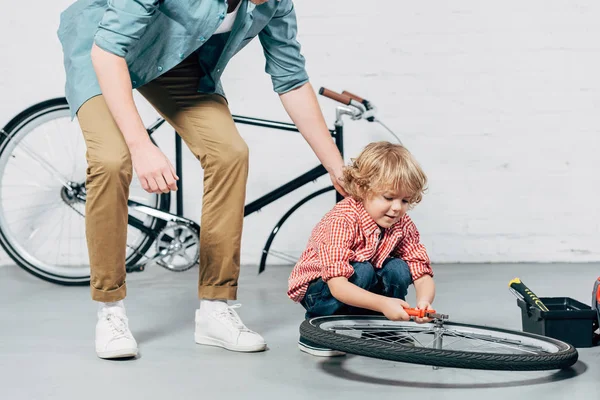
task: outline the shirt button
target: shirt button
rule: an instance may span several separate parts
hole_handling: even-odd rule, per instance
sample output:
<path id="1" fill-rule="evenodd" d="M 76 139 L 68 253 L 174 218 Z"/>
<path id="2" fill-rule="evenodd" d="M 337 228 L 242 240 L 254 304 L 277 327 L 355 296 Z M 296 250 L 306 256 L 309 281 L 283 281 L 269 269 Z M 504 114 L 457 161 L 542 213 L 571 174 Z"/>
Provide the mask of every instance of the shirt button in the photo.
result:
<path id="1" fill-rule="evenodd" d="M 180 59 L 184 59 L 185 56 L 184 53 L 180 53 L 179 55 Z"/>
<path id="2" fill-rule="evenodd" d="M 202 42 L 206 40 L 205 37 L 201 36 L 199 39 L 201 42 L 202 40 Z"/>
<path id="3" fill-rule="evenodd" d="M 158 66 L 158 68 L 157 68 L 160 73 L 163 69 L 163 67 L 162 66 Z"/>
<path id="4" fill-rule="evenodd" d="M 220 72 L 222 70 L 219 68 L 215 71 Z"/>
<path id="5" fill-rule="evenodd" d="M 220 19 L 224 19 L 225 17 L 225 13 L 221 13 L 219 16 Z"/>
<path id="6" fill-rule="evenodd" d="M 132 80 L 132 84 L 135 85 L 138 83 L 134 80 L 133 82 Z"/>

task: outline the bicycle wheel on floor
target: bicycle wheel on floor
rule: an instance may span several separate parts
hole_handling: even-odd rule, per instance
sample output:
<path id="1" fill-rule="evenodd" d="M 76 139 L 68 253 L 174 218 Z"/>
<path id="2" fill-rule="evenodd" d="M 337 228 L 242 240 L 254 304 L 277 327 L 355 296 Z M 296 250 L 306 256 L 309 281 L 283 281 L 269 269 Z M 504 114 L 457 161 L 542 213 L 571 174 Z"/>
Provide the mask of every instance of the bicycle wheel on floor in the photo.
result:
<path id="1" fill-rule="evenodd" d="M 259 268 L 259 273 L 263 272 L 267 265 L 294 265 L 298 260 L 305 248 L 311 233 L 315 226 L 328 211 L 332 209 L 336 202 L 335 190 L 333 186 L 328 186 L 308 195 L 298 202 L 284 214 L 276 224 L 267 240 L 262 252 Z"/>
<path id="2" fill-rule="evenodd" d="M 384 317 L 374 316 L 329 316 L 314 318 L 303 322 L 300 327 L 300 334 L 307 339 L 320 345 L 349 353 L 387 360 L 446 367 L 492 370 L 546 370 L 567 368 L 577 362 L 578 354 L 575 348 L 571 345 L 555 339 L 543 336 L 492 327 L 472 325 L 445 321 L 434 323 L 418 324 L 412 321 L 390 321 Z"/>
<path id="3" fill-rule="evenodd" d="M 62 284 L 88 284 L 90 279 L 89 262 L 85 231 L 85 184 L 87 163 L 85 157 L 85 144 L 78 122 L 71 121 L 67 101 L 63 98 L 57 98 L 34 105 L 18 115 L 7 124 L 0 133 L 0 243 L 12 260 L 25 270 L 45 280 Z M 126 264 L 133 265 L 143 257 L 155 239 L 154 230 L 164 226 L 164 221 L 130 210 L 130 217 L 138 218 L 146 229 L 137 229 L 128 224 Z M 170 205 L 170 194 L 157 195 L 144 192 L 134 174 L 129 198 L 167 212 Z"/>

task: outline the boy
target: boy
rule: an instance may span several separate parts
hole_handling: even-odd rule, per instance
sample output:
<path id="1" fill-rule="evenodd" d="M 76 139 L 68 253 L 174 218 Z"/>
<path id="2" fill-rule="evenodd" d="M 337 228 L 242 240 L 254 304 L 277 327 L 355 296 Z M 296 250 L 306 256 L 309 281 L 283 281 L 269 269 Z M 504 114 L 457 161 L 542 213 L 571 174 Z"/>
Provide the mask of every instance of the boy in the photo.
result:
<path id="1" fill-rule="evenodd" d="M 404 301 L 409 285 L 414 284 L 416 293 L 417 309 L 430 309 L 435 295 L 435 288 L 430 261 L 425 248 L 419 241 L 419 232 L 407 214 L 407 210 L 421 201 L 427 182 L 426 175 L 407 149 L 400 145 L 382 141 L 368 145 L 354 162 L 344 170 L 345 189 L 351 195 L 337 204 L 322 219 L 313 230 L 307 246 L 293 270 L 289 279 L 288 296 L 306 309 L 306 318 L 336 314 L 364 314 L 381 313 L 391 320 L 407 320 L 411 317 L 403 310 L 410 305 Z M 322 348 L 301 337 L 299 343 L 300 350 L 316 356 L 336 356 L 344 353 Z M 416 322 L 428 322 L 419 317 Z"/>

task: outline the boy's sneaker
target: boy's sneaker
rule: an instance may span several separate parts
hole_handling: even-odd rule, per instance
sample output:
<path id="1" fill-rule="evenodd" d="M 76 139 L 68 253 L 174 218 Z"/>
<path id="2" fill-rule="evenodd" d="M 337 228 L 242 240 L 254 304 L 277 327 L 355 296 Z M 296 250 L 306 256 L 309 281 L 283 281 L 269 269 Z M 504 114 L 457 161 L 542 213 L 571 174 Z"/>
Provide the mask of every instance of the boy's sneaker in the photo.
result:
<path id="1" fill-rule="evenodd" d="M 241 352 L 256 352 L 266 350 L 266 344 L 264 338 L 257 333 L 247 328 L 243 323 L 235 310 L 241 305 L 230 306 L 225 303 L 213 308 L 202 307 L 196 311 L 195 318 L 195 342 L 199 344 L 221 347 L 229 350 Z"/>
<path id="2" fill-rule="evenodd" d="M 325 357 L 330 357 L 343 356 L 347 354 L 344 352 L 327 348 L 310 341 L 302 336 L 299 338 L 298 345 L 299 349 L 304 352 L 310 354 L 314 356 Z"/>
<path id="3" fill-rule="evenodd" d="M 104 307 L 98 313 L 98 321 L 96 327 L 96 331 L 95 346 L 98 357 L 105 359 L 123 358 L 136 356 L 138 352 L 138 346 L 128 326 L 128 320 L 124 309 L 120 307 Z"/>

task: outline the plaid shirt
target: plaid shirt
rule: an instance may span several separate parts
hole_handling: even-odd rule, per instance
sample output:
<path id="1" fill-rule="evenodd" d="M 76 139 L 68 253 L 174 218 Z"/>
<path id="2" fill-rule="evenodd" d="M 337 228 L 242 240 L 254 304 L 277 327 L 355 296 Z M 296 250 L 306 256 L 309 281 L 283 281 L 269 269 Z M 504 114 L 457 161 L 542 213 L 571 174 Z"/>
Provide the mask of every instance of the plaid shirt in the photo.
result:
<path id="1" fill-rule="evenodd" d="M 325 282 L 334 277 L 351 277 L 355 271 L 349 262 L 371 262 L 375 268 L 381 268 L 385 260 L 390 257 L 402 258 L 409 266 L 413 281 L 425 275 L 434 276 L 425 247 L 420 242 L 420 235 L 415 225 L 407 214 L 389 228 L 384 230 L 382 236 L 382 230 L 368 213 L 361 202 L 349 197 L 334 205 L 336 206 L 326 214 L 313 230 L 307 246 L 291 273 L 289 278 L 288 297 L 297 302 L 302 300 L 311 281 L 321 277 Z"/>

